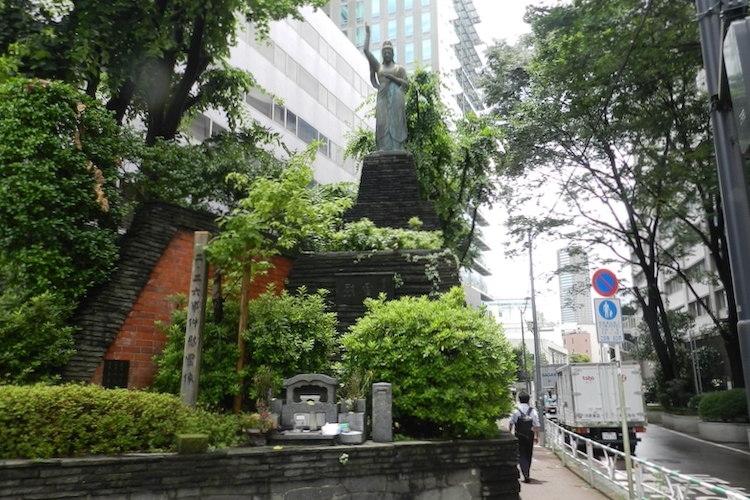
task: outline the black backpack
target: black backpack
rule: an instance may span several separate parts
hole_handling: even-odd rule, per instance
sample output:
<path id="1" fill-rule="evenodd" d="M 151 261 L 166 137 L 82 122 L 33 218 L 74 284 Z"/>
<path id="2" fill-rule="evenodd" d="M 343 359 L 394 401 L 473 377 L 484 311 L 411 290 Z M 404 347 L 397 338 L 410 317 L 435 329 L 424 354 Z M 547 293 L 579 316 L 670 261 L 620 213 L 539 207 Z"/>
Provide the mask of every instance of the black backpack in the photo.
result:
<path id="1" fill-rule="evenodd" d="M 519 415 L 515 425 L 515 435 L 520 438 L 532 441 L 535 435 L 533 421 L 531 413 L 534 409 L 530 406 L 525 414 L 518 407 Z"/>

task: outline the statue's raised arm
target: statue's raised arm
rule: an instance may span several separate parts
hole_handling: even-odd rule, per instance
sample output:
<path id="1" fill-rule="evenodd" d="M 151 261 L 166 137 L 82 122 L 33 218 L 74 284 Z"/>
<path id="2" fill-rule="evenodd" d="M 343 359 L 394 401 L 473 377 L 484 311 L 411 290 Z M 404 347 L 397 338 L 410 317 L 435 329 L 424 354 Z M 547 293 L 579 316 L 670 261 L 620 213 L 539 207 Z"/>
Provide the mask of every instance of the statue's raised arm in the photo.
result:
<path id="1" fill-rule="evenodd" d="M 369 25 L 365 23 L 365 38 L 363 51 L 365 55 L 368 60 L 370 69 L 370 80 L 372 85 L 377 89 L 380 85 L 378 78 L 378 72 L 380 68 L 380 63 L 370 51 L 369 49 L 371 34 L 371 29 Z"/>

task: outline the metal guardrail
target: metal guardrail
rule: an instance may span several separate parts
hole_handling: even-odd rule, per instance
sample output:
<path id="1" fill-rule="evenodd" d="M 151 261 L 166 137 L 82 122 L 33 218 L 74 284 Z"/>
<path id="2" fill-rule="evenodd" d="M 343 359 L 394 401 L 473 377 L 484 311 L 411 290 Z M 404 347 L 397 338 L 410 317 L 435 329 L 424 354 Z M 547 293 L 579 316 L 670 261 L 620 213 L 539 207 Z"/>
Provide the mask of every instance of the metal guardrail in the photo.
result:
<path id="1" fill-rule="evenodd" d="M 632 477 L 628 478 L 627 470 L 616 469 L 617 459 L 625 457 L 625 453 L 574 433 L 561 427 L 549 419 L 545 419 L 545 445 L 560 457 L 563 465 L 567 467 L 575 465 L 586 475 L 591 486 L 599 490 L 620 491 L 624 494 L 624 498 L 647 500 L 704 500 L 708 498 L 725 498 L 729 500 L 750 500 L 750 498 L 741 493 L 724 488 L 680 473 L 632 456 Z M 579 446 L 585 447 L 585 451 L 579 450 Z"/>

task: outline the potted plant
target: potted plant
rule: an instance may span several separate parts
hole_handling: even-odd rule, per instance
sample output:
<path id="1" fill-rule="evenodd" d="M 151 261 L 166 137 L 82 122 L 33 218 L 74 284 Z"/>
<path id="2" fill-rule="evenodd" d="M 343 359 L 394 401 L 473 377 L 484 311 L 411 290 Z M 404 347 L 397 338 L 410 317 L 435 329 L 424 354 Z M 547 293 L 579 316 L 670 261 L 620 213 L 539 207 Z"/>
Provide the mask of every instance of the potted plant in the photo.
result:
<path id="1" fill-rule="evenodd" d="M 243 414 L 240 418 L 243 431 L 248 435 L 249 444 L 253 446 L 263 446 L 267 444 L 268 433 L 275 429 L 275 422 L 267 412 Z"/>
<path id="2" fill-rule="evenodd" d="M 368 373 L 364 372 L 352 372 L 341 385 L 341 413 L 358 412 L 366 412 L 366 394 L 367 388 L 370 382 L 370 377 Z"/>

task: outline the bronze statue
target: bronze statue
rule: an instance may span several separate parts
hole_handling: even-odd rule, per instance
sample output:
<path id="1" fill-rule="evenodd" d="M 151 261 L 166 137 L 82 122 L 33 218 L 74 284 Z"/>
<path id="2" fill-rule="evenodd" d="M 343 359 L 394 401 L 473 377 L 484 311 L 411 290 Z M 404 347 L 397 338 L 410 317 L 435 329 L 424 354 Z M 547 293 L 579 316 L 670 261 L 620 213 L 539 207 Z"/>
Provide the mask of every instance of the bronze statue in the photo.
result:
<path id="1" fill-rule="evenodd" d="M 409 84 L 407 74 L 403 66 L 396 64 L 393 58 L 393 47 L 390 41 L 384 42 L 381 50 L 383 62 L 379 62 L 369 50 L 370 36 L 370 25 L 365 26 L 366 33 L 364 45 L 364 52 L 369 62 L 371 83 L 378 91 L 376 107 L 376 146 L 378 151 L 403 151 L 407 135 L 407 130 L 405 110 L 405 93 Z"/>

